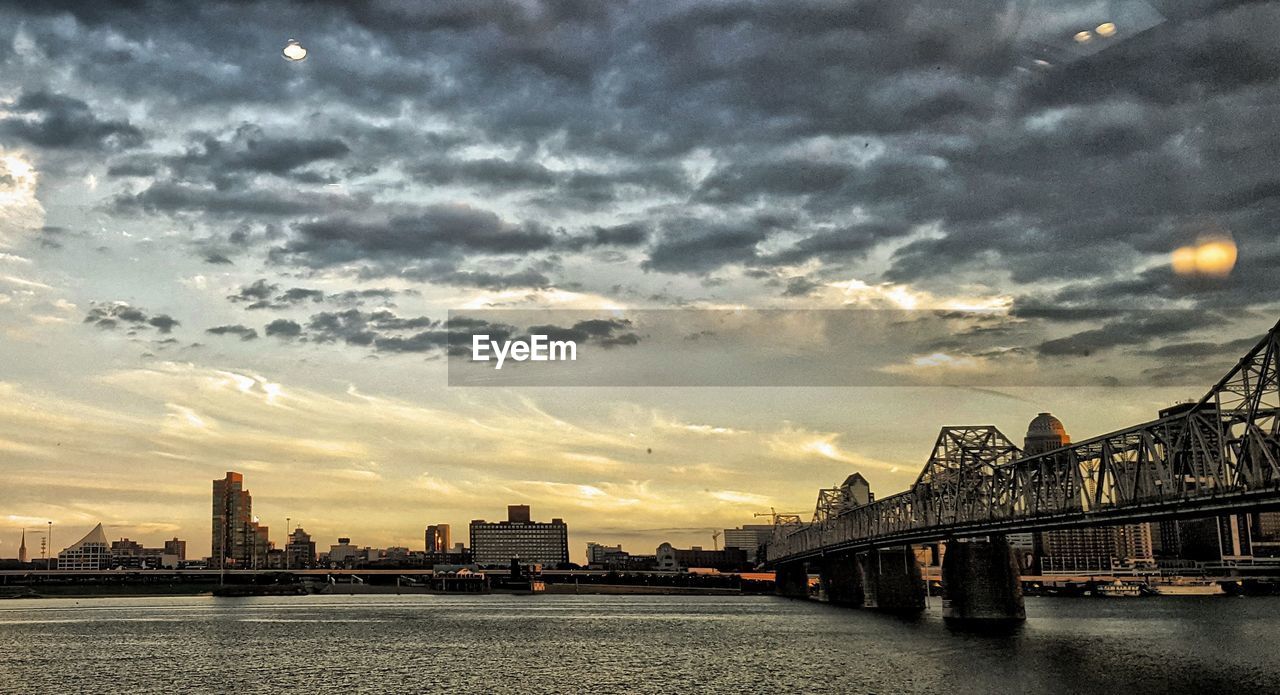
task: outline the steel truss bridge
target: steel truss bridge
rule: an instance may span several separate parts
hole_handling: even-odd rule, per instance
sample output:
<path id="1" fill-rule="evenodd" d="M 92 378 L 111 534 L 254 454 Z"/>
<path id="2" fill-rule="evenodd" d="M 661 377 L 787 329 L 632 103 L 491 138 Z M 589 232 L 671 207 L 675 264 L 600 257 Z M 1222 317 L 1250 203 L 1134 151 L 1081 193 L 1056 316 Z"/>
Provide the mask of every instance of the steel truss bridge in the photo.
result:
<path id="1" fill-rule="evenodd" d="M 1201 400 L 1166 410 L 1160 419 L 1028 457 L 994 426 L 944 427 L 918 480 L 907 491 L 860 506 L 847 488 L 821 490 L 812 523 L 778 523 L 765 551 L 769 566 L 842 552 L 981 535 L 1201 516 L 1280 507 L 1280 326 L 1279 322 Z"/>

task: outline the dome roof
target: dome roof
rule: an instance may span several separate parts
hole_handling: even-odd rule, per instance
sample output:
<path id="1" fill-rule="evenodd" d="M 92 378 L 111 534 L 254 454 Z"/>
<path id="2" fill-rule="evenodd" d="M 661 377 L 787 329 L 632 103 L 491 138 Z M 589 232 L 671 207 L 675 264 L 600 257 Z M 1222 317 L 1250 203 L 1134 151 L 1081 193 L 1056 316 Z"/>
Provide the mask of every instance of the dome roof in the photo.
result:
<path id="1" fill-rule="evenodd" d="M 1029 425 L 1027 433 L 1027 437 L 1046 437 L 1050 436 L 1066 438 L 1066 429 L 1060 420 L 1047 412 L 1041 412 L 1033 419 Z"/>

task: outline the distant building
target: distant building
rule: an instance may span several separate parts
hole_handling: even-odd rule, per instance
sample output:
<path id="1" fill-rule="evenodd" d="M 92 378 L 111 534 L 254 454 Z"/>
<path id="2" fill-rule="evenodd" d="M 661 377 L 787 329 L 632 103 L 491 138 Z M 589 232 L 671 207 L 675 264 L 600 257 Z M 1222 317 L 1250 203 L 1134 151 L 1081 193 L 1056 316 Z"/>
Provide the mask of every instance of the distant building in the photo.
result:
<path id="1" fill-rule="evenodd" d="M 1255 515 L 1234 514 L 1207 518 L 1161 521 L 1158 526 L 1158 562 L 1163 567 L 1184 567 L 1232 565 L 1242 563 L 1252 564 L 1255 550 L 1253 536 L 1254 527 L 1262 526 L 1250 517 Z"/>
<path id="2" fill-rule="evenodd" d="M 621 545 L 609 546 L 592 542 L 587 542 L 587 565 L 595 567 L 602 567 L 610 561 L 626 554 Z"/>
<path id="3" fill-rule="evenodd" d="M 78 542 L 59 553 L 57 559 L 57 569 L 62 570 L 98 570 L 109 569 L 111 565 L 111 551 L 102 524 L 99 524 Z"/>
<path id="4" fill-rule="evenodd" d="M 427 527 L 425 537 L 425 549 L 427 554 L 445 554 L 450 552 L 451 540 L 451 528 L 449 524 L 436 524 Z"/>
<path id="5" fill-rule="evenodd" d="M 370 549 L 369 547 L 361 548 L 351 544 L 350 537 L 339 537 L 337 545 L 331 545 L 327 557 L 328 563 L 333 566 L 346 567 L 352 566 L 358 563 L 367 561 Z"/>
<path id="6" fill-rule="evenodd" d="M 303 569 L 313 567 L 316 563 L 316 544 L 305 530 L 300 527 L 293 530 L 288 539 L 285 550 L 285 567 L 289 569 Z"/>
<path id="7" fill-rule="evenodd" d="M 268 538 L 268 527 L 258 524 L 252 514 L 252 501 L 250 493 L 243 489 L 243 476 L 235 472 L 227 472 L 224 479 L 213 481 L 211 567 L 257 568 L 267 566 L 267 555 L 272 546 Z"/>
<path id="8" fill-rule="evenodd" d="M 1039 532 L 1034 538 L 1034 564 L 1042 574 L 1083 574 L 1112 572 L 1117 570 L 1128 571 L 1155 567 L 1151 526 L 1148 522 L 1118 526 L 1099 526 Z M 1061 421 L 1047 412 L 1041 412 L 1031 422 L 1024 440 L 1023 453 L 1027 456 L 1033 456 L 1064 447 L 1071 441 Z M 1025 536 L 1011 538 L 1011 544 L 1021 558 L 1025 558 Z"/>
<path id="9" fill-rule="evenodd" d="M 569 563 L 567 526 L 561 518 L 553 518 L 549 523 L 532 521 L 528 505 L 510 505 L 508 509 L 508 517 L 506 521 L 491 523 L 481 520 L 473 520 L 469 527 L 471 551 L 474 562 L 480 564 L 508 564 L 512 558 L 519 558 L 522 562 L 555 566 Z"/>
<path id="10" fill-rule="evenodd" d="M 587 566 L 593 569 L 601 569 L 615 571 L 634 571 L 653 570 L 656 564 L 655 555 L 634 555 L 624 550 L 621 545 L 608 546 L 597 543 L 587 543 Z"/>
<path id="11" fill-rule="evenodd" d="M 25 541 L 25 529 L 23 529 L 20 545 L 18 559 L 20 563 L 25 564 L 29 563 L 29 556 Z"/>
<path id="12" fill-rule="evenodd" d="M 749 562 L 759 562 L 758 549 L 770 541 L 774 527 L 770 524 L 749 524 L 736 528 L 723 530 L 724 548 L 737 548 L 745 551 Z M 866 498 L 870 497 L 869 488 L 865 493 Z"/>
<path id="13" fill-rule="evenodd" d="M 707 550 L 695 545 L 690 549 L 677 549 L 669 543 L 662 543 L 655 551 L 656 568 L 665 571 L 679 571 L 691 568 L 709 568 L 725 571 L 747 570 L 751 568 L 746 552 L 739 548 L 728 548 L 721 550 Z"/>
<path id="14" fill-rule="evenodd" d="M 175 537 L 165 541 L 163 549 L 165 554 L 175 556 L 179 564 L 186 562 L 186 541 Z"/>

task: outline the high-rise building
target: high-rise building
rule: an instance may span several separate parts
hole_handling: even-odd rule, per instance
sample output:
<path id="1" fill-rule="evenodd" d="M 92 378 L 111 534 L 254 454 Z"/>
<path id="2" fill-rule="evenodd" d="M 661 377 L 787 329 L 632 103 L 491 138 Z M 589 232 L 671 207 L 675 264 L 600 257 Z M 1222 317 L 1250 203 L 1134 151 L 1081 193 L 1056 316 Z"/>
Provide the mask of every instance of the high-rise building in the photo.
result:
<path id="1" fill-rule="evenodd" d="M 250 493 L 243 489 L 243 476 L 235 472 L 227 472 L 225 479 L 213 480 L 211 567 L 264 568 L 271 545 L 268 538 L 268 527 L 258 524 L 252 513 L 252 501 Z"/>
<path id="2" fill-rule="evenodd" d="M 425 549 L 426 553 L 436 555 L 449 553 L 451 549 L 451 528 L 449 524 L 436 524 L 427 527 L 425 537 Z"/>
<path id="3" fill-rule="evenodd" d="M 723 534 L 724 545 L 726 549 L 737 548 L 745 551 L 748 561 L 753 563 L 758 561 L 758 549 L 771 539 L 774 528 L 772 524 L 748 524 L 738 528 L 724 529 Z M 869 491 L 863 498 L 870 500 Z"/>
<path id="4" fill-rule="evenodd" d="M 316 563 L 316 544 L 304 529 L 297 527 L 290 535 L 286 544 L 284 561 L 286 568 L 295 569 L 301 569 L 313 567 Z"/>
<path id="5" fill-rule="evenodd" d="M 1099 526 L 1047 531 L 1036 534 L 1035 551 L 1039 571 L 1046 574 L 1079 574 L 1108 572 L 1119 569 L 1154 566 L 1154 560 L 1151 525 L 1146 523 L 1117 526 Z M 1067 445 L 1071 440 L 1060 420 L 1047 412 L 1041 412 L 1031 421 L 1024 441 L 1023 454 L 1029 456 L 1049 452 Z"/>
<path id="6" fill-rule="evenodd" d="M 18 559 L 20 563 L 25 564 L 29 563 L 29 556 L 27 548 L 25 544 L 25 529 L 23 529 L 19 551 L 19 555 Z"/>
<path id="7" fill-rule="evenodd" d="M 549 523 L 532 521 L 528 505 L 510 505 L 508 509 L 508 521 L 490 523 L 480 520 L 473 520 L 469 526 L 471 550 L 474 562 L 482 564 L 507 564 L 515 557 L 524 562 L 554 566 L 569 563 L 567 526 L 561 518 L 555 518 Z"/>
<path id="8" fill-rule="evenodd" d="M 60 570 L 96 570 L 109 569 L 111 565 L 111 551 L 102 526 L 100 523 L 79 541 L 58 554 L 56 567 Z"/>

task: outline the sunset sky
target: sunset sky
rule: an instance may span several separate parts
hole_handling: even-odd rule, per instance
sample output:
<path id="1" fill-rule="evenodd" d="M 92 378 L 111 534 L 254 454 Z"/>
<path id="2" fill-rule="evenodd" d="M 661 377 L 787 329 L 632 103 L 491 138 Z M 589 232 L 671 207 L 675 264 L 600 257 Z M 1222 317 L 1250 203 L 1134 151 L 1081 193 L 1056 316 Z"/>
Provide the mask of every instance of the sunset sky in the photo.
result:
<path id="1" fill-rule="evenodd" d="M 502 519 L 507 504 L 529 503 L 535 519 L 565 518 L 575 562 L 591 540 L 650 554 L 658 543 L 712 546 L 711 530 L 758 522 L 755 512 L 812 510 L 817 491 L 859 469 L 881 497 L 911 485 L 942 425 L 995 424 L 1017 441 L 1036 412 L 1053 411 L 1077 439 L 1151 419 L 1160 407 L 1200 395 L 1280 317 L 1280 183 L 1276 180 L 1280 10 L 1274 2 L 790 2 L 465 0 L 424 3 L 0 3 L 0 557 L 16 557 L 19 532 L 54 522 L 56 549 L 103 523 L 110 538 L 187 538 L 192 557 L 209 553 L 211 479 L 242 471 L 257 514 L 280 544 L 286 516 L 312 533 L 322 550 L 344 535 L 361 545 L 422 547 L 425 525 L 450 522 L 459 541 L 469 519 Z M 603 366 L 554 386 L 450 386 L 443 340 L 449 316 L 518 309 L 530 321 L 571 329 L 577 320 L 618 320 L 616 327 L 583 335 Z M 862 353 L 807 314 L 733 338 L 697 328 L 694 310 L 910 309 L 934 328 Z M 715 375 L 715 385 L 644 387 L 602 377 L 632 370 Z M 779 374 L 760 354 L 795 357 L 797 386 L 745 387 Z M 310 52 L 298 63 L 280 55 L 291 37 Z"/>

